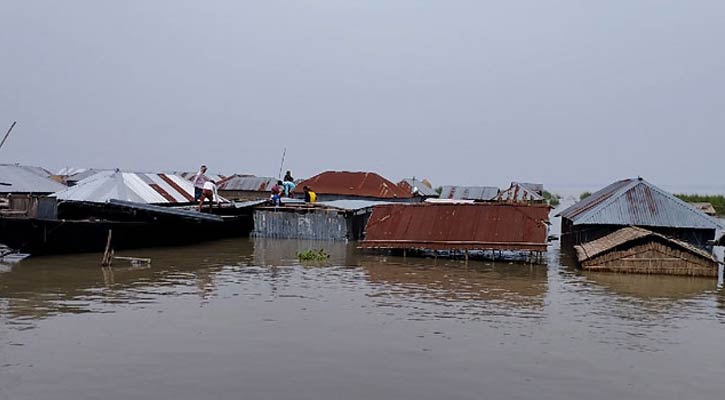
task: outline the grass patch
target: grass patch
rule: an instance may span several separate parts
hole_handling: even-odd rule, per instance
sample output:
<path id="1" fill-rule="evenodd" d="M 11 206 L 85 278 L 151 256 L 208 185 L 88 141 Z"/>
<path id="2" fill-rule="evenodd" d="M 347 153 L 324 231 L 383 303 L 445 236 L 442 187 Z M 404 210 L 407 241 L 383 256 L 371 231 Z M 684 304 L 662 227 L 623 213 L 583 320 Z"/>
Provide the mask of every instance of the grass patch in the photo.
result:
<path id="1" fill-rule="evenodd" d="M 579 199 L 580 201 L 585 199 L 591 196 L 592 194 L 592 193 L 588 191 L 584 191 L 586 192 L 581 193 L 579 197 Z"/>

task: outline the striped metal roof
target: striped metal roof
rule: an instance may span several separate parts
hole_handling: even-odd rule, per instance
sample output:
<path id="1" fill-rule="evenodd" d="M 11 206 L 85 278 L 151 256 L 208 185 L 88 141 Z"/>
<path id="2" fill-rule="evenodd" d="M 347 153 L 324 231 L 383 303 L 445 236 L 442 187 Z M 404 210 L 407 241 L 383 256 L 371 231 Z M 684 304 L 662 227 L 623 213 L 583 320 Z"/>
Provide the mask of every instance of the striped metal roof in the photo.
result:
<path id="1" fill-rule="evenodd" d="M 442 199 L 467 200 L 491 201 L 495 200 L 499 193 L 499 188 L 486 186 L 443 186 L 442 191 L 439 197 Z"/>
<path id="2" fill-rule="evenodd" d="M 57 182 L 49 178 L 49 172 L 39 167 L 19 165 L 17 164 L 0 164 L 0 193 L 52 193 L 65 188 L 63 184 Z"/>
<path id="3" fill-rule="evenodd" d="M 76 185 L 51 195 L 61 200 L 70 201 L 107 202 L 111 200 L 119 200 L 150 204 L 169 204 L 194 202 L 194 188 L 191 182 L 177 175 L 158 173 L 147 173 L 112 171 L 101 171 L 90 177 L 80 181 Z"/>
<path id="4" fill-rule="evenodd" d="M 640 178 L 621 180 L 613 183 L 563 211 L 557 215 L 572 221 L 574 225 L 627 225 L 661 227 L 705 229 L 721 229 L 719 223 L 684 201 Z"/>

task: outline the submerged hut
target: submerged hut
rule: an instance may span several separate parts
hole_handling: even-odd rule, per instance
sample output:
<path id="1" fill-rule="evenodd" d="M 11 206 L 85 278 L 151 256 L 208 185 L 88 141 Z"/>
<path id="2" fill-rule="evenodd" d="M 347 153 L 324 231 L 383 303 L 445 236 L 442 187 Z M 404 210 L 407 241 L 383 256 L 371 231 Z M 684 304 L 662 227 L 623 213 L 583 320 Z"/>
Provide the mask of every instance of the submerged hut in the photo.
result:
<path id="1" fill-rule="evenodd" d="M 361 244 L 361 248 L 380 249 L 393 249 L 429 252 L 443 251 L 468 255 L 470 251 L 483 254 L 487 251 L 504 251 L 534 253 L 537 257 L 546 251 L 550 206 L 542 204 L 483 203 L 462 204 L 440 203 L 424 203 L 422 204 L 397 204 L 383 205 L 375 207 L 366 227 L 365 239 Z"/>
<path id="2" fill-rule="evenodd" d="M 47 195 L 65 188 L 64 185 L 50 178 L 51 173 L 43 168 L 16 164 L 0 164 L 0 207 L 2 215 L 28 216 L 36 214 L 39 199 Z"/>
<path id="3" fill-rule="evenodd" d="M 376 173 L 369 172 L 327 171 L 298 183 L 296 191 L 301 192 L 303 187 L 308 186 L 316 193 L 318 201 L 347 200 L 396 201 L 411 202 L 421 201 L 409 191 L 405 190 L 396 184 Z"/>
<path id="4" fill-rule="evenodd" d="M 259 206 L 254 209 L 254 236 L 265 237 L 316 240 L 348 241 L 362 239 L 366 224 L 375 206 L 388 203 L 384 202 L 363 200 L 337 200 L 310 204 L 294 199 L 285 199 L 283 206 Z"/>
<path id="5" fill-rule="evenodd" d="M 712 204 L 708 202 L 693 202 L 689 203 L 691 204 L 697 209 L 709 216 L 714 216 L 718 215 L 716 210 Z"/>
<path id="6" fill-rule="evenodd" d="M 692 245 L 643 228 L 635 227 L 625 227 L 596 240 L 575 246 L 578 260 L 582 268 L 586 270 L 630 273 L 680 275 L 691 276 L 718 277 L 718 267 L 717 262 L 713 255 Z"/>
<path id="7" fill-rule="evenodd" d="M 641 178 L 632 178 L 615 182 L 568 208 L 557 215 L 562 217 L 561 234 L 562 245 L 569 247 L 598 239 L 627 226 L 639 226 L 664 235 L 681 240 L 702 248 L 708 247 L 710 242 L 715 239 L 716 230 L 721 228 L 719 223 L 696 208 Z"/>

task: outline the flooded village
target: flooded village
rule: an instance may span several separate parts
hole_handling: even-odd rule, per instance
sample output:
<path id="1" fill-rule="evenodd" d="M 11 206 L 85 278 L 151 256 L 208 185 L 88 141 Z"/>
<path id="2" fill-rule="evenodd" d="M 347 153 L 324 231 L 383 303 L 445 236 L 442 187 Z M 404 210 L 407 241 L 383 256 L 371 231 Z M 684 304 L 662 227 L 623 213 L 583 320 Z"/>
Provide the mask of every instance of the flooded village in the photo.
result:
<path id="1" fill-rule="evenodd" d="M 467 1 L 307 1 L 25 1 L 0 1 L 0 289 L 0 400 L 248 399 L 253 400 L 579 400 L 719 400 L 725 397 L 725 152 L 725 57 L 720 49 L 725 32 L 725 2 Z"/>
<path id="2" fill-rule="evenodd" d="M 68 360 L 81 374 L 94 375 L 100 384 L 79 387 L 73 378 L 54 387 L 68 397 L 97 397 L 113 380 L 125 396 L 140 396 L 133 382 L 148 374 L 168 383 L 200 376 L 219 390 L 244 390 L 255 397 L 270 394 L 287 397 L 297 384 L 271 382 L 267 372 L 309 377 L 315 396 L 332 396 L 337 385 L 356 386 L 365 382 L 346 373 L 346 368 L 387 382 L 385 375 L 423 363 L 405 377 L 413 398 L 439 398 L 445 394 L 435 383 L 460 379 L 462 398 L 477 398 L 482 378 L 496 392 L 533 396 L 542 382 L 561 382 L 544 397 L 553 399 L 573 393 L 611 393 L 614 379 L 622 396 L 631 392 L 631 378 L 617 366 L 646 363 L 686 342 L 689 330 L 719 331 L 725 323 L 725 294 L 722 289 L 722 221 L 639 177 L 617 181 L 577 202 L 551 193 L 541 184 L 512 182 L 510 187 L 434 185 L 424 179 L 412 178 L 395 183 L 375 172 L 326 171 L 309 178 L 294 180 L 286 192 L 281 179 L 243 174 L 215 175 L 205 173 L 67 169 L 55 175 L 40 167 L 0 164 L 2 207 L 0 211 L 0 309 L 2 317 L 0 352 L 5 357 L 0 398 L 47 397 L 46 387 L 23 384 L 31 377 L 54 380 Z M 191 361 L 182 367 L 159 371 L 152 365 L 191 349 L 221 356 Z M 704 395 L 720 393 L 718 368 L 683 377 L 674 365 L 670 376 L 701 380 Z M 704 343 L 678 356 L 686 363 L 717 362 Z M 214 180 L 217 192 L 200 207 L 195 183 Z M 163 389 L 164 393 L 203 394 L 191 384 L 176 383 Z M 51 341 L 61 347 L 47 348 L 47 340 L 23 332 L 68 332 Z M 668 379 L 669 383 L 651 392 L 653 396 L 667 395 L 685 381 Z M 49 351 L 57 353 L 38 370 L 27 359 Z M 94 373 L 97 357 L 118 361 Z M 222 368 L 245 375 L 244 385 L 234 375 L 211 373 Z M 551 363 L 573 363 L 576 369 L 550 370 Z M 234 344 L 241 338 L 254 341 L 254 348 Z M 507 364 L 527 379 L 498 369 Z M 91 360 L 77 355 L 80 348 L 95 354 Z M 603 381 L 579 374 L 607 373 Z M 319 385 L 318 377 L 322 370 L 331 383 Z M 364 388 L 364 397 L 376 395 L 375 388 Z M 105 326 L 91 329 L 94 320 Z M 489 371 L 483 377 L 474 368 Z"/>

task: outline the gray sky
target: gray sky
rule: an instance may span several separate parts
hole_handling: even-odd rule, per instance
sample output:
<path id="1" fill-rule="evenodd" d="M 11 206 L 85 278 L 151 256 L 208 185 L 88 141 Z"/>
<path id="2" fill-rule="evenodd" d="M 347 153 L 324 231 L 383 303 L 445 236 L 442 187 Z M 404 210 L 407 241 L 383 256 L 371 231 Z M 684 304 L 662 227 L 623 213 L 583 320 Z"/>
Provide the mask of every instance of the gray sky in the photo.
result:
<path id="1" fill-rule="evenodd" d="M 54 170 L 66 166 L 117 167 L 138 170 L 194 170 L 204 162 L 214 171 L 277 175 L 283 147 L 287 147 L 286 165 L 300 178 L 328 169 L 373 170 L 394 179 L 406 176 L 428 177 L 436 184 L 504 184 L 513 179 L 562 184 L 603 183 L 622 177 L 641 175 L 655 183 L 722 184 L 725 149 L 725 1 L 421 1 L 386 0 L 230 1 L 53 1 L 9 0 L 0 1 L 0 128 L 18 119 L 17 130 L 0 153 L 0 161 L 42 165 Z"/>

